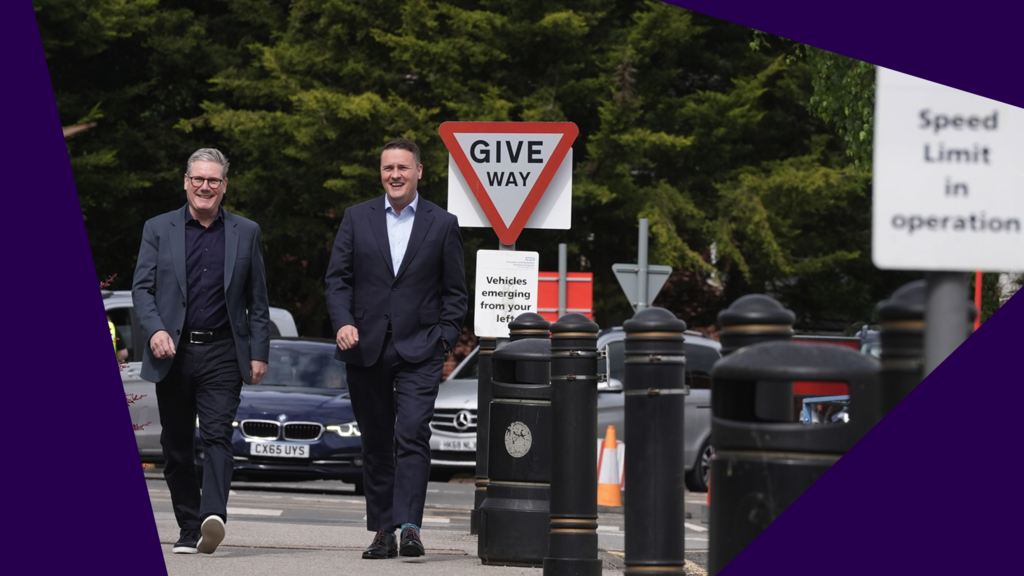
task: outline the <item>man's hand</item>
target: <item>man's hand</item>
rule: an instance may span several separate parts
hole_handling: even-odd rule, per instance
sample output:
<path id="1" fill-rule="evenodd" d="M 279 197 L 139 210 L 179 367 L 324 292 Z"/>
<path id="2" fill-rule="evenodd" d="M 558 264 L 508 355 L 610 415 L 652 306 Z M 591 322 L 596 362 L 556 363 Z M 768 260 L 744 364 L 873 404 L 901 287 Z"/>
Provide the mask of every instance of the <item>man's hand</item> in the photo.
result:
<path id="1" fill-rule="evenodd" d="M 154 333 L 150 340 L 150 347 L 155 357 L 159 359 L 172 358 L 175 356 L 175 347 L 173 341 L 167 331 L 161 330 Z"/>
<path id="2" fill-rule="evenodd" d="M 251 374 L 250 385 L 258 385 L 265 375 L 267 368 L 267 363 L 259 360 L 251 360 Z"/>
<path id="3" fill-rule="evenodd" d="M 338 330 L 336 341 L 341 350 L 349 350 L 358 344 L 359 340 L 358 330 L 352 325 L 347 325 Z"/>

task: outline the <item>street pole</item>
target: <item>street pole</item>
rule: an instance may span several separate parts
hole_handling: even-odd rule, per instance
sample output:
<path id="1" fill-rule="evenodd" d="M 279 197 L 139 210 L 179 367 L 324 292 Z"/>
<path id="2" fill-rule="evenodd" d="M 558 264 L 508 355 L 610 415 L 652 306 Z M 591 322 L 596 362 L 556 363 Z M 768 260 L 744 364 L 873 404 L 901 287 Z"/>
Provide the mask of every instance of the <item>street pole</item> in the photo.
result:
<path id="1" fill-rule="evenodd" d="M 559 244 L 558 279 L 558 318 L 561 318 L 567 314 L 567 246 L 564 242 Z"/>
<path id="2" fill-rule="evenodd" d="M 926 272 L 926 298 L 924 348 L 924 373 L 925 377 L 940 365 L 969 335 L 969 316 L 965 312 L 965 304 L 968 299 L 968 274 L 960 272 Z"/>
<path id="3" fill-rule="evenodd" d="M 647 302 L 648 294 L 648 219 L 642 217 L 639 222 L 638 257 L 637 288 L 637 296 L 636 313 L 648 307 L 650 303 Z"/>

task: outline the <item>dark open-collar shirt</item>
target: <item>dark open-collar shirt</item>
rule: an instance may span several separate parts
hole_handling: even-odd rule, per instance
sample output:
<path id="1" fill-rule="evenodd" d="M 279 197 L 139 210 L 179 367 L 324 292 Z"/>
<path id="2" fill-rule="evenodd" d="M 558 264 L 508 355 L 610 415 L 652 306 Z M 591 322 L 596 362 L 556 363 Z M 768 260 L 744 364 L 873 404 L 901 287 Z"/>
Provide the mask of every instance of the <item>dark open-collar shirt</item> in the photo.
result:
<path id="1" fill-rule="evenodd" d="M 202 330 L 216 330 L 229 325 L 226 307 L 224 279 L 225 257 L 225 237 L 224 210 L 220 208 L 214 222 L 208 227 L 203 227 L 198 220 L 193 218 L 186 204 L 185 234 L 187 302 L 185 324 L 185 331 Z"/>

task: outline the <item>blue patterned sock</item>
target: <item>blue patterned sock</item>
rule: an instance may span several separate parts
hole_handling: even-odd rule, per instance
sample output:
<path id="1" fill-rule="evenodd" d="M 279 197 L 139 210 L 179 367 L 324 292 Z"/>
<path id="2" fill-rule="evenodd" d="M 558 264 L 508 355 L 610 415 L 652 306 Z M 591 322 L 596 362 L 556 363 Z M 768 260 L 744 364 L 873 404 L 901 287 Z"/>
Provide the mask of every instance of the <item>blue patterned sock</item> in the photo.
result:
<path id="1" fill-rule="evenodd" d="M 407 528 L 411 528 L 415 530 L 416 532 L 420 532 L 420 527 L 414 524 L 410 523 L 405 523 L 401 525 L 401 529 L 403 530 Z"/>

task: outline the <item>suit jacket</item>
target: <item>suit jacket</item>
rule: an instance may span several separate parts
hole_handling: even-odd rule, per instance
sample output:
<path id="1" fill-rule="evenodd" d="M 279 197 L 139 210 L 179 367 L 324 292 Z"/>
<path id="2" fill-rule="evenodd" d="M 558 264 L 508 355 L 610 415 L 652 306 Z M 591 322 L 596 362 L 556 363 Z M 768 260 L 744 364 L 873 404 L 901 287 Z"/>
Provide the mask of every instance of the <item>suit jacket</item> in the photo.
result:
<path id="1" fill-rule="evenodd" d="M 336 238 L 326 278 L 326 299 L 334 333 L 346 325 L 354 325 L 359 333 L 359 343 L 348 351 L 337 350 L 336 358 L 358 366 L 370 366 L 376 362 L 381 353 L 388 323 L 392 323 L 392 338 L 397 352 L 408 362 L 417 363 L 443 351 L 442 338 L 452 346 L 460 337 L 468 299 L 463 258 L 463 245 L 457 217 L 420 196 L 406 253 L 397 272 L 393 268 L 383 199 L 379 196 L 370 201 L 350 207 L 346 210 Z"/>
<path id="2" fill-rule="evenodd" d="M 158 330 L 168 331 L 177 349 L 184 324 L 187 304 L 185 227 L 187 206 L 146 221 L 132 288 L 133 302 L 145 340 L 141 378 L 158 383 L 168 375 L 174 358 L 156 359 L 147 343 Z M 265 271 L 262 254 L 260 227 L 255 222 L 224 210 L 225 252 L 224 286 L 226 307 L 243 381 L 251 382 L 251 360 L 268 361 L 269 355 L 270 320 Z"/>

